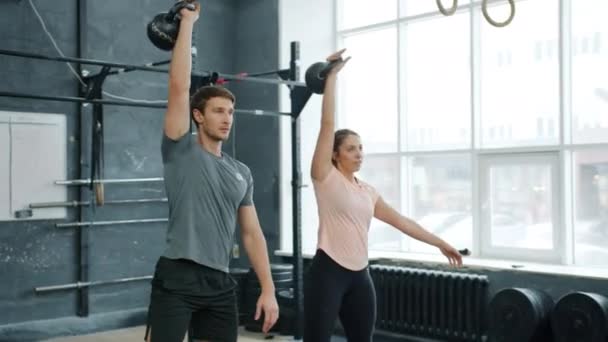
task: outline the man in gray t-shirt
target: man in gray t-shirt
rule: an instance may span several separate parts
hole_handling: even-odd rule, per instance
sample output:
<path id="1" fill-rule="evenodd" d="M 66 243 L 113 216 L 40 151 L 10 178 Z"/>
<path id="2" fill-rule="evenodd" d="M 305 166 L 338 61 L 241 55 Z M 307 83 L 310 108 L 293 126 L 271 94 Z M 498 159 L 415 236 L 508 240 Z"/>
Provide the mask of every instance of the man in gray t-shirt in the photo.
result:
<path id="1" fill-rule="evenodd" d="M 167 236 L 167 247 L 163 255 L 172 259 L 184 258 L 223 272 L 227 272 L 233 244 L 233 239 L 239 208 L 253 205 L 252 195 L 253 189 L 253 182 L 249 168 L 242 163 L 223 153 L 219 156 L 208 151 L 199 144 L 193 135 L 187 133 L 175 141 L 164 135 L 161 146 L 164 168 L 164 180 L 169 203 L 169 222 Z"/>
<path id="2" fill-rule="evenodd" d="M 166 190 L 169 202 L 169 218 L 166 249 L 156 265 L 152 286 L 146 341 L 182 342 L 187 329 L 192 339 L 206 341 L 237 342 L 238 317 L 234 282 L 228 271 L 236 224 L 240 225 L 242 241 L 262 288 L 256 307 L 255 320 L 264 317 L 263 331 L 267 333 L 279 317 L 266 244 L 253 202 L 253 180 L 249 167 L 222 152 L 222 142 L 228 138 L 233 120 L 235 96 L 225 88 L 213 86 L 201 87 L 190 99 L 192 28 L 199 16 L 200 7 L 197 3 L 195 10 L 182 9 L 178 39 L 173 49 L 169 75 L 169 94 L 161 147 Z M 197 136 L 189 133 L 190 114 L 197 127 Z"/>

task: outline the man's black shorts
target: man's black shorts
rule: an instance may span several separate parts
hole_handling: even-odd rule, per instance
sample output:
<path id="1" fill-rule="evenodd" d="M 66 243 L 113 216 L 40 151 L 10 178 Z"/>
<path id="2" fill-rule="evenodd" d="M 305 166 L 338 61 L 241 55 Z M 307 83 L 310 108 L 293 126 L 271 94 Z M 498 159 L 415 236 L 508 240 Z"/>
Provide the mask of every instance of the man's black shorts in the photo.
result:
<path id="1" fill-rule="evenodd" d="M 236 281 L 227 273 L 207 267 L 186 259 L 169 259 L 162 256 L 157 262 L 152 284 L 151 296 L 146 333 L 146 340 L 150 333 L 152 342 L 183 342 L 187 330 L 193 339 L 217 342 L 237 342 L 238 319 L 236 289 Z"/>

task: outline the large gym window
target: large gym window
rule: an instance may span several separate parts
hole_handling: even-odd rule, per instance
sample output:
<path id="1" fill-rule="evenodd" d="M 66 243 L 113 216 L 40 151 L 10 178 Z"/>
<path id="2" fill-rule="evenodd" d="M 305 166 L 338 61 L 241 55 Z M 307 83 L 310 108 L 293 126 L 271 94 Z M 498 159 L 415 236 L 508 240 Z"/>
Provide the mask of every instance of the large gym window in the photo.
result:
<path id="1" fill-rule="evenodd" d="M 553 152 L 543 153 L 512 153 L 485 155 L 480 156 L 480 175 L 479 180 L 481 205 L 479 210 L 480 216 L 481 255 L 492 257 L 507 257 L 512 260 L 531 260 L 557 263 L 561 261 L 563 241 L 561 237 L 561 225 L 562 219 L 559 208 L 559 155 Z"/>
<path id="2" fill-rule="evenodd" d="M 400 107 L 401 151 L 464 149 L 471 147 L 471 114 L 470 19 L 469 12 L 463 12 L 447 18 L 437 17 L 408 21 L 400 24 L 400 64 Z"/>
<path id="3" fill-rule="evenodd" d="M 360 176 L 378 189 L 387 202 L 459 248 L 471 248 L 475 257 L 585 266 L 608 266 L 608 74 L 602 72 L 608 59 L 608 29 L 602 14 L 608 12 L 608 2 L 601 0 L 519 0 L 514 20 L 504 28 L 492 27 L 483 17 L 479 1 L 459 1 L 459 8 L 453 16 L 440 15 L 434 1 L 388 1 L 380 6 L 376 0 L 335 0 L 337 47 L 346 47 L 353 58 L 341 74 L 338 104 L 338 127 L 355 129 L 361 134 L 366 158 Z M 369 234 L 370 251 L 437 254 L 437 250 L 412 239 L 374 219 Z M 496 1 L 488 10 L 498 21 L 508 16 L 510 6 Z M 303 227 L 304 240 L 317 236 L 315 225 Z"/>
<path id="4" fill-rule="evenodd" d="M 350 55 L 355 56 L 347 65 L 352 71 L 344 74 L 337 101 L 342 112 L 350 114 L 338 116 L 338 126 L 349 127 L 367 137 L 364 148 L 369 153 L 386 153 L 398 151 L 398 97 L 397 29 L 392 26 L 351 35 L 344 36 L 344 43 L 348 48 Z"/>
<path id="5" fill-rule="evenodd" d="M 504 28 L 496 28 L 486 23 L 483 19 L 480 25 L 479 52 L 480 57 L 477 65 L 480 83 L 478 97 L 480 101 L 480 144 L 482 148 L 546 145 L 553 145 L 559 143 L 559 109 L 560 103 L 559 90 L 559 19 L 558 2 L 554 0 L 517 1 L 517 19 Z M 508 11 L 509 5 L 500 5 L 489 8 L 498 17 L 502 11 Z"/>
<path id="6" fill-rule="evenodd" d="M 608 29 L 605 18 L 601 13 L 608 13 L 608 2 L 600 0 L 578 0 L 572 3 L 572 38 L 570 42 L 571 58 L 572 65 L 571 70 L 571 86 L 570 90 L 572 110 L 572 139 L 574 143 L 608 143 L 608 74 L 606 70 L 608 59 Z"/>

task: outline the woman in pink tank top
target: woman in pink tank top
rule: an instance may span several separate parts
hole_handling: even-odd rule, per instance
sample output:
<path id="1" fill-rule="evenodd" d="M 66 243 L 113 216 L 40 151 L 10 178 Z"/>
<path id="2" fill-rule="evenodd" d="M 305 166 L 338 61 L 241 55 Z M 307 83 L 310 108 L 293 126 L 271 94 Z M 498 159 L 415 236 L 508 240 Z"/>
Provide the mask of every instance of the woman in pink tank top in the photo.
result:
<path id="1" fill-rule="evenodd" d="M 386 203 L 373 187 L 355 176 L 362 163 L 362 144 L 358 133 L 345 129 L 334 132 L 335 89 L 337 74 L 351 58 L 342 59 L 343 49 L 328 57 L 328 61 L 340 60 L 327 75 L 322 105 L 321 126 L 311 166 L 311 173 L 318 207 L 319 221 L 317 252 L 306 275 L 304 301 L 305 321 L 304 342 L 329 342 L 334 328 L 335 319 L 339 317 L 349 342 L 371 342 L 376 314 L 375 291 L 368 270 L 368 230 L 373 217 L 385 222 L 413 238 L 437 247 L 448 259 L 451 265 L 459 266 L 463 263 L 459 252 L 443 240 L 426 230 L 414 221 L 400 214 Z"/>

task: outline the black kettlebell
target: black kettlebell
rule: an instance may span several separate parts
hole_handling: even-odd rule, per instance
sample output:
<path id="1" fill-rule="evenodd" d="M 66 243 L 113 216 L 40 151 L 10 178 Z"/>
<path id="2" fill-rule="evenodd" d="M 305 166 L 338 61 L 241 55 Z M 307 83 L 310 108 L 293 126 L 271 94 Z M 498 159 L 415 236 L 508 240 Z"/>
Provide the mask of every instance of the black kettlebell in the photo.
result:
<path id="1" fill-rule="evenodd" d="M 305 81 L 308 88 L 314 93 L 319 94 L 323 94 L 324 91 L 326 78 L 329 72 L 334 66 L 342 61 L 342 59 L 338 59 L 330 62 L 318 62 L 311 65 L 307 70 L 305 74 Z"/>
<path id="2" fill-rule="evenodd" d="M 149 39 L 157 48 L 168 51 L 172 50 L 175 44 L 179 31 L 180 19 L 179 12 L 184 8 L 194 11 L 195 9 L 195 5 L 184 1 L 177 1 L 169 11 L 157 14 L 149 23 L 147 27 L 147 34 Z"/>

